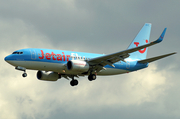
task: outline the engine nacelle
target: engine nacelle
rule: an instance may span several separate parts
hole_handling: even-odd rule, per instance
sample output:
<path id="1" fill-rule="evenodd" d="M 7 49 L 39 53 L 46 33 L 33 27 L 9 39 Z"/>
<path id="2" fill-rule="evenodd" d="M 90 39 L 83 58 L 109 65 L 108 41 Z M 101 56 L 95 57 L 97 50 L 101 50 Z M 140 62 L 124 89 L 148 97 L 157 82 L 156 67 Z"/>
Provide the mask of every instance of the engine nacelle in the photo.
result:
<path id="1" fill-rule="evenodd" d="M 72 61 L 68 61 L 67 64 L 67 69 L 71 71 L 78 72 L 87 72 L 89 69 L 89 64 L 87 62 L 79 60 L 70 60 Z"/>
<path id="2" fill-rule="evenodd" d="M 52 81 L 57 81 L 59 77 L 59 74 L 54 72 L 50 72 L 38 71 L 37 73 L 37 77 L 39 80 Z"/>

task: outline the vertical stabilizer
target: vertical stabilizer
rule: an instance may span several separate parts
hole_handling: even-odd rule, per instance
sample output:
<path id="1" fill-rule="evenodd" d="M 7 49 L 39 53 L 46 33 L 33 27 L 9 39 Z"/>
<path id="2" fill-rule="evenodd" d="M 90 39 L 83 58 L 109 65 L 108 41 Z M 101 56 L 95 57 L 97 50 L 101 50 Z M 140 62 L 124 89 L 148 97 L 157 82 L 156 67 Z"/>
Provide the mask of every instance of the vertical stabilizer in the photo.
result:
<path id="1" fill-rule="evenodd" d="M 128 49 L 129 49 L 143 45 L 147 44 L 148 43 L 149 43 L 150 34 L 151 30 L 151 23 L 145 23 L 145 24 L 139 32 L 135 38 L 129 46 Z M 146 59 L 147 52 L 148 48 L 143 48 L 145 49 L 142 49 L 138 51 L 131 53 L 130 54 L 129 58 L 134 59 L 139 59 L 143 60 L 141 59 Z"/>

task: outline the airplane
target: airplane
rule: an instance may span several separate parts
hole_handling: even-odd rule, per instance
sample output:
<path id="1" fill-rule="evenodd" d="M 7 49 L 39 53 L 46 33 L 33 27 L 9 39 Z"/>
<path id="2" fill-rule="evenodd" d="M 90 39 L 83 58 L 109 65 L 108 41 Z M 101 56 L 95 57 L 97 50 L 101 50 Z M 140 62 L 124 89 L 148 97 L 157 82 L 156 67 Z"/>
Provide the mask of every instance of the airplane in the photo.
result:
<path id="1" fill-rule="evenodd" d="M 163 39 L 167 28 L 165 28 L 159 38 L 153 42 L 149 42 L 149 40 L 151 29 L 151 23 L 145 23 L 142 28 L 126 50 L 110 54 L 104 55 L 106 54 L 99 54 L 80 52 L 60 50 L 47 49 L 35 48 L 29 48 L 17 50 L 12 53 L 4 58 L 4 60 L 15 67 L 15 69 L 25 72 L 21 76 L 26 77 L 27 75 L 26 70 L 37 70 L 37 79 L 45 81 L 56 81 L 63 77 L 67 79 L 71 78 L 70 85 L 73 86 L 78 86 L 78 80 L 74 77 L 78 78 L 81 76 L 88 76 L 89 81 L 95 80 L 97 75 L 107 76 L 108 75 L 114 75 L 132 72 L 148 67 L 149 63 L 171 55 L 176 54 L 176 52 L 171 53 L 150 58 L 146 59 L 148 47 L 160 43 Z"/>

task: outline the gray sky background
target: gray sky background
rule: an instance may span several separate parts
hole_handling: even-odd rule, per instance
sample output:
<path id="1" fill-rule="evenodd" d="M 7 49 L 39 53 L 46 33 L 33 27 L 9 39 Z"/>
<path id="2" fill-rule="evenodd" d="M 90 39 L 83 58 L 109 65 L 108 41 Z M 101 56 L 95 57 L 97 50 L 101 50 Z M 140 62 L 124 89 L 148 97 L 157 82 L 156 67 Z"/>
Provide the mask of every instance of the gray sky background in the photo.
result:
<path id="1" fill-rule="evenodd" d="M 42 118 L 47 119 L 49 118 L 54 119 L 60 118 L 77 119 L 81 118 L 88 119 L 97 118 L 110 119 L 108 118 L 117 119 L 167 119 L 171 118 L 176 119 L 180 119 L 180 97 L 179 93 L 180 87 L 180 68 L 179 63 L 180 59 L 179 55 L 180 50 L 179 46 L 180 42 L 179 21 L 180 2 L 177 0 L 168 1 L 160 0 L 155 1 L 145 0 L 93 0 L 25 0 L 0 0 L 0 67 L 0 119 L 38 119 Z M 16 70 L 4 61 L 4 57 L 10 54 L 17 49 L 29 48 L 50 48 L 64 50 L 71 50 L 98 53 L 112 53 L 126 49 L 146 21 L 152 23 L 151 37 L 151 41 L 156 40 L 162 32 L 165 27 L 167 27 L 167 32 L 163 42 L 148 49 L 148 57 L 151 57 L 176 51 L 178 54 L 155 62 L 151 63 L 149 67 L 140 71 L 122 75 L 103 77 L 99 76 L 96 81 L 89 82 L 86 77 L 79 78 L 79 85 L 76 87 L 71 87 L 68 80 L 62 79 L 55 82 L 47 82 L 36 80 L 36 71 L 28 71 L 28 78 L 22 78 L 22 72 Z"/>

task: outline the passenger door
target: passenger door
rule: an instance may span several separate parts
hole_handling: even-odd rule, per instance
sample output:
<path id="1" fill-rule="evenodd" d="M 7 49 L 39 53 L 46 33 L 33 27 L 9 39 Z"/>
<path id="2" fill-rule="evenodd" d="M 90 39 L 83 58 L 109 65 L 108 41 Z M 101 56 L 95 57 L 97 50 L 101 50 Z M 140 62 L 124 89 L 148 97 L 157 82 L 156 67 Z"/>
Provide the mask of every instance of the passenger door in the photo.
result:
<path id="1" fill-rule="evenodd" d="M 34 60 L 36 59 L 36 54 L 35 50 L 30 50 L 31 54 L 31 59 Z"/>

